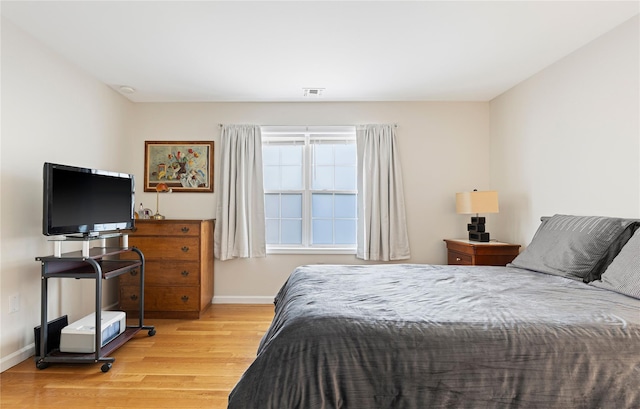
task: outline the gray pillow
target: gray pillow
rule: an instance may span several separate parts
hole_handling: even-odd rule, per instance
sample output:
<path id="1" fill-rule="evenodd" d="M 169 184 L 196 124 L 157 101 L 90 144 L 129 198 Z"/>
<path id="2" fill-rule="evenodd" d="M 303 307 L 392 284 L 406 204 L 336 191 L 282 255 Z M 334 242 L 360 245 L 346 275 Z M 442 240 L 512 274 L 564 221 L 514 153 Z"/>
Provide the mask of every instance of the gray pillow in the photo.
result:
<path id="1" fill-rule="evenodd" d="M 589 282 L 600 278 L 602 274 L 620 250 L 633 234 L 638 225 L 638 220 L 593 216 L 554 215 L 542 222 L 528 247 L 507 266 L 522 268 Z"/>
<path id="2" fill-rule="evenodd" d="M 640 299 L 640 228 L 627 243 L 601 276 L 601 280 L 593 281 L 590 284 L 600 288 L 604 288 L 636 298 Z"/>

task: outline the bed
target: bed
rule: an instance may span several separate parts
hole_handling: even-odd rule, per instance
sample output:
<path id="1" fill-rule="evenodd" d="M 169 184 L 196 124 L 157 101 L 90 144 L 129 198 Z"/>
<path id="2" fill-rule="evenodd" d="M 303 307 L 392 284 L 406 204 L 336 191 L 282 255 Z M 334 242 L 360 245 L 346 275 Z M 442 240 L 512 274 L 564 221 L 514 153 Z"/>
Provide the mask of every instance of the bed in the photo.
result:
<path id="1" fill-rule="evenodd" d="M 558 215 L 544 220 L 528 248 L 507 267 L 446 266 L 405 264 L 367 265 L 313 265 L 297 267 L 276 296 L 274 320 L 259 345 L 257 356 L 229 395 L 229 409 L 400 408 L 640 408 L 640 233 L 638 220 L 595 218 Z"/>

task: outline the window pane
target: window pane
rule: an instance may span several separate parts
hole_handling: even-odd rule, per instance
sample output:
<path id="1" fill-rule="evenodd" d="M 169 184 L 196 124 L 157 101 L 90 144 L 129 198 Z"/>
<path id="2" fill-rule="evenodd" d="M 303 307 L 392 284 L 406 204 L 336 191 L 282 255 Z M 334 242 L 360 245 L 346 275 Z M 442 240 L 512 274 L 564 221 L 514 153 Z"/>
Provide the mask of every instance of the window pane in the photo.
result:
<path id="1" fill-rule="evenodd" d="M 280 187 L 280 166 L 263 166 L 263 181 L 265 190 L 278 190 Z"/>
<path id="2" fill-rule="evenodd" d="M 316 166 L 312 174 L 312 189 L 317 190 L 329 190 L 334 188 L 334 166 Z"/>
<path id="3" fill-rule="evenodd" d="M 281 244 L 302 244 L 302 224 L 301 220 L 282 220 L 281 225 L 282 230 L 281 235 Z"/>
<path id="4" fill-rule="evenodd" d="M 333 244 L 333 231 L 332 220 L 320 219 L 322 220 L 313 220 L 313 244 Z"/>
<path id="5" fill-rule="evenodd" d="M 312 194 L 312 218 L 329 218 L 333 217 L 333 194 Z"/>
<path id="6" fill-rule="evenodd" d="M 280 233 L 279 228 L 279 219 L 275 220 L 267 220 L 265 225 L 266 229 L 266 244 L 279 244 L 279 237 Z"/>
<path id="7" fill-rule="evenodd" d="M 280 150 L 281 154 L 281 164 L 286 165 L 302 165 L 302 155 L 303 149 L 302 151 L 303 145 L 282 145 Z"/>
<path id="8" fill-rule="evenodd" d="M 335 190 L 356 190 L 356 166 L 347 167 L 339 166 L 335 166 L 335 176 L 336 183 Z"/>
<path id="9" fill-rule="evenodd" d="M 281 174 L 282 178 L 281 183 L 281 188 L 285 190 L 299 190 L 303 188 L 302 181 L 302 166 L 298 165 L 299 166 L 282 166 L 281 169 L 282 173 Z"/>
<path id="10" fill-rule="evenodd" d="M 278 145 L 264 145 L 262 150 L 263 154 L 263 165 L 279 165 L 280 150 Z"/>
<path id="11" fill-rule="evenodd" d="M 334 214 L 336 218 L 356 218 L 357 209 L 356 198 L 355 194 L 350 195 L 342 194 L 336 194 L 334 199 L 335 201 L 335 212 Z"/>
<path id="12" fill-rule="evenodd" d="M 356 220 L 335 220 L 335 244 L 356 244 Z"/>
<path id="13" fill-rule="evenodd" d="M 302 218 L 302 194 L 283 194 L 281 197 L 281 203 L 282 209 L 281 218 Z"/>
<path id="14" fill-rule="evenodd" d="M 347 144 L 335 144 L 335 161 L 336 165 L 356 165 L 357 159 L 356 148 L 356 144 L 352 143 Z"/>
<path id="15" fill-rule="evenodd" d="M 312 145 L 314 150 L 314 158 L 315 164 L 320 165 L 334 165 L 334 161 L 333 144 L 323 144 L 317 143 Z"/>
<path id="16" fill-rule="evenodd" d="M 280 218 L 280 199 L 279 194 L 265 194 L 265 214 L 266 218 Z"/>

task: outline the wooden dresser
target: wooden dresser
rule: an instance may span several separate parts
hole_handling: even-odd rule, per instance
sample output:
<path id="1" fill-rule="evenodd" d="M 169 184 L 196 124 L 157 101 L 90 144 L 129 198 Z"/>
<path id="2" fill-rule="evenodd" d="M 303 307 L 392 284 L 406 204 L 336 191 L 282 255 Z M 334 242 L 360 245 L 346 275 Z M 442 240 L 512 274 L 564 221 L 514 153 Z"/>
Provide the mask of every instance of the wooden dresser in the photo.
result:
<path id="1" fill-rule="evenodd" d="M 128 235 L 129 246 L 138 248 L 143 252 L 145 259 L 145 283 L 144 298 L 145 318 L 173 318 L 198 319 L 211 302 L 213 296 L 214 276 L 213 235 L 214 219 L 208 220 L 136 220 L 135 230 Z M 138 271 L 134 270 L 119 277 L 120 309 L 135 317 L 138 311 L 137 302 L 140 293 L 137 275 Z"/>
<path id="2" fill-rule="evenodd" d="M 448 265 L 481 265 L 504 266 L 512 261 L 519 253 L 519 245 L 494 241 L 486 242 L 477 242 L 464 239 L 445 239 L 448 253 Z"/>

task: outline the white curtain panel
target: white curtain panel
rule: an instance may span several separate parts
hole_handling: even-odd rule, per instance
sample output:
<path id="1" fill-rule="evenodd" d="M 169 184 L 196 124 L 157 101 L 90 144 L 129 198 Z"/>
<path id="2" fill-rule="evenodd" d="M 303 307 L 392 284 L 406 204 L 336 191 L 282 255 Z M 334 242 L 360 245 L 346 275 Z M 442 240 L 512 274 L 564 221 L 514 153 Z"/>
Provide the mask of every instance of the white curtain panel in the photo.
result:
<path id="1" fill-rule="evenodd" d="M 266 257 L 264 198 L 261 132 L 259 126 L 245 125 L 225 125 L 222 129 L 221 136 L 219 181 L 217 185 L 218 203 L 216 213 L 216 225 L 214 237 L 214 253 L 216 258 L 223 260 L 237 258 Z"/>
<path id="2" fill-rule="evenodd" d="M 411 258 L 407 229 L 401 167 L 396 140 L 395 125 L 366 125 L 356 128 L 358 159 L 358 218 L 357 257 L 364 260 L 392 261 Z"/>

